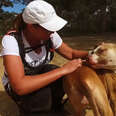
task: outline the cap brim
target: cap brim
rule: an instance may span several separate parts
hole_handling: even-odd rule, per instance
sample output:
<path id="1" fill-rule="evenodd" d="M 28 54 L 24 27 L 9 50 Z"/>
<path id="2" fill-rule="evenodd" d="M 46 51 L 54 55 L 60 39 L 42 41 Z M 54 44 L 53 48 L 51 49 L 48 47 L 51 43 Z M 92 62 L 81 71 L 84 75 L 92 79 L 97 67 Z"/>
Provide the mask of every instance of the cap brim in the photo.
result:
<path id="1" fill-rule="evenodd" d="M 45 23 L 41 24 L 38 25 L 40 25 L 46 29 L 50 31 L 58 31 L 64 27 L 67 23 L 67 21 L 60 17 L 56 15 L 51 19 L 51 20 Z"/>

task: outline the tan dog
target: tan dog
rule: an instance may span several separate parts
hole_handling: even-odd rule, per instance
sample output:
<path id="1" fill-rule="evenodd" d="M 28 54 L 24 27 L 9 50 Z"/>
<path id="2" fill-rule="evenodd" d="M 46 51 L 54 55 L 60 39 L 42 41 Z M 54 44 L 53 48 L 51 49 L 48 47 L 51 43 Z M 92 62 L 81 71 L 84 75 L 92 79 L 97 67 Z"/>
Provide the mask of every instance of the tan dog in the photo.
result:
<path id="1" fill-rule="evenodd" d="M 90 105 L 94 112 L 94 115 L 97 116 L 116 116 L 116 92 L 115 94 L 116 86 L 116 75 L 114 72 L 116 68 L 116 45 L 114 44 L 109 43 L 105 44 L 105 43 L 100 45 L 92 51 L 91 52 L 91 59 L 92 59 L 94 63 L 99 63 L 103 65 L 94 66 L 92 67 L 99 69 L 97 70 L 93 70 L 93 69 L 86 66 L 84 66 L 72 73 L 67 76 L 68 77 L 64 79 L 64 86 L 65 90 L 68 95 L 70 101 L 72 105 L 75 110 L 75 114 L 78 116 L 83 116 L 83 110 L 86 106 L 86 105 L 82 103 L 84 95 L 88 100 Z M 109 70 L 106 70 L 107 69 Z"/>

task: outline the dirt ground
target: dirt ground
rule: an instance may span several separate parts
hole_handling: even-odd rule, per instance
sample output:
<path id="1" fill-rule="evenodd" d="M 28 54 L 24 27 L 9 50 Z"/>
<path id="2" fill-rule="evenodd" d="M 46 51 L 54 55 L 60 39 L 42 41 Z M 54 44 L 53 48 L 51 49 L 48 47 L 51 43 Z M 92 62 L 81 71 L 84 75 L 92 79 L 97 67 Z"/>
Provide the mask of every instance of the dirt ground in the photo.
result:
<path id="1" fill-rule="evenodd" d="M 88 50 L 92 49 L 94 45 L 98 44 L 96 43 L 105 42 L 111 42 L 116 43 L 116 34 L 105 34 L 103 35 L 94 35 L 84 36 L 68 37 L 64 37 L 63 40 L 73 48 L 79 49 Z M 1 80 L 3 73 L 3 69 L 2 58 L 0 58 L 0 116 L 18 116 L 19 114 L 18 109 L 15 103 L 11 100 L 9 96 L 7 96 L 6 92 L 5 92 L 1 82 Z M 67 62 L 67 60 L 61 57 L 57 54 L 55 54 L 55 57 L 52 62 L 53 63 L 58 65 L 61 66 Z M 93 116 L 93 114 L 91 110 L 86 110 L 87 112 L 86 116 Z"/>

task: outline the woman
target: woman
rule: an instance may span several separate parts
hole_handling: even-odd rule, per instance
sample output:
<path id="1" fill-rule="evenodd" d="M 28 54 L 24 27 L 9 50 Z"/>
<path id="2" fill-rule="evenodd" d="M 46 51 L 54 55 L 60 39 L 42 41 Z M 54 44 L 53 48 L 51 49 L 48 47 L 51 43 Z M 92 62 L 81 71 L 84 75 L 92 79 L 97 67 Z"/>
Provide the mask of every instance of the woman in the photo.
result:
<path id="1" fill-rule="evenodd" d="M 17 104 L 19 107 L 19 109 L 26 113 L 38 113 L 44 111 L 58 110 L 61 106 L 61 100 L 64 93 L 62 85 L 62 80 L 64 76 L 74 71 L 82 65 L 81 59 L 76 58 L 83 58 L 87 56 L 89 52 L 83 51 L 79 51 L 71 48 L 66 45 L 56 31 L 60 30 L 62 28 L 66 25 L 67 21 L 58 16 L 57 15 L 53 7 L 48 3 L 42 0 L 37 0 L 29 3 L 21 15 L 19 15 L 15 21 L 14 28 L 15 26 L 16 31 L 9 32 L 8 34 L 3 37 L 2 44 L 2 50 L 1 54 L 3 57 L 5 72 L 3 79 L 3 83 L 7 92 Z M 53 49 L 58 53 L 64 57 L 72 61 L 70 61 L 61 67 L 49 64 L 52 59 L 53 55 Z"/>

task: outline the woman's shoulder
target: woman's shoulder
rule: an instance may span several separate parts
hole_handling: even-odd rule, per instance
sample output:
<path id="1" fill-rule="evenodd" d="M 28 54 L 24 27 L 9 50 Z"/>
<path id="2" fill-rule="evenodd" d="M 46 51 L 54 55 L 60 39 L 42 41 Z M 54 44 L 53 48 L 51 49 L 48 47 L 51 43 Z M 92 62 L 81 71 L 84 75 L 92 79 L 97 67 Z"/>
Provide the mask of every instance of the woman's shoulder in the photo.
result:
<path id="1" fill-rule="evenodd" d="M 9 55 L 15 55 L 19 56 L 19 49 L 17 41 L 14 36 L 9 35 L 5 35 L 2 39 L 2 44 L 1 42 L 2 47 L 0 48 L 2 48 L 0 54 L 0 56 Z"/>
<path id="2" fill-rule="evenodd" d="M 2 39 L 2 45 L 10 44 L 14 45 L 12 44 L 17 44 L 17 41 L 15 37 L 11 35 L 4 35 L 4 37 Z"/>

